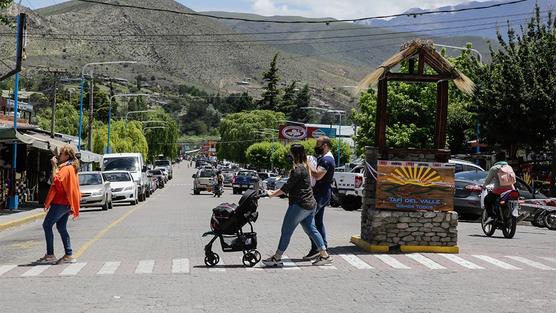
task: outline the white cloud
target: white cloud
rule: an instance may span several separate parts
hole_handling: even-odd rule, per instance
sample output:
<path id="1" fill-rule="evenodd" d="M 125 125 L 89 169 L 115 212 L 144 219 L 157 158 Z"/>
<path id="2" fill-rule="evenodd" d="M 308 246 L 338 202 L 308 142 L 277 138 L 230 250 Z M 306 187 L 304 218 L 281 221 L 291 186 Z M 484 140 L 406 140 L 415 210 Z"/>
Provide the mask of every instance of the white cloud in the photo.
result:
<path id="1" fill-rule="evenodd" d="M 331 17 L 339 19 L 345 19 L 401 13 L 411 8 L 431 9 L 448 5 L 454 5 L 470 1 L 468 0 L 429 0 L 425 1 L 421 0 L 251 0 L 251 9 L 252 13 L 269 16 L 270 15 L 296 15 L 308 17 Z"/>

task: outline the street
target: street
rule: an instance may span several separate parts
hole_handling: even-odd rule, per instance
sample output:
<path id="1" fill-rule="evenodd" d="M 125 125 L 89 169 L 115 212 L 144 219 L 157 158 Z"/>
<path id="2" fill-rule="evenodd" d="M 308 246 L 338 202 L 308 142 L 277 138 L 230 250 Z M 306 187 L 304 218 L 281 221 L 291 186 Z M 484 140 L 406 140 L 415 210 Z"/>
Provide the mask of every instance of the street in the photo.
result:
<path id="1" fill-rule="evenodd" d="M 556 306 L 556 248 L 556 232 L 519 224 L 515 239 L 504 239 L 498 230 L 494 238 L 485 238 L 478 223 L 460 223 L 458 241 L 460 255 L 426 254 L 398 254 L 386 255 L 366 253 L 349 242 L 350 236 L 360 234 L 360 211 L 348 212 L 338 208 L 327 208 L 325 217 L 330 251 L 334 261 L 331 266 L 316 267 L 300 258 L 308 252 L 309 241 L 299 226 L 286 253 L 289 259 L 284 268 L 242 267 L 241 253 L 223 253 L 218 242 L 212 247 L 222 260 L 215 268 L 207 269 L 204 264 L 204 246 L 210 238 L 200 236 L 209 229 L 211 209 L 221 202 L 236 202 L 241 198 L 226 187 L 222 198 L 214 198 L 208 192 L 194 197 L 192 191 L 192 169 L 183 164 L 174 166 L 174 179 L 145 202 L 135 206 L 115 205 L 113 210 L 103 211 L 85 209 L 78 220 L 68 222 L 74 254 L 78 259 L 76 264 L 45 266 L 25 266 L 44 255 L 44 237 L 40 221 L 0 232 L 0 313 L 47 312 L 434 312 L 552 312 Z M 258 248 L 264 259 L 273 253 L 278 243 L 281 224 L 288 200 L 275 198 L 259 200 L 259 220 L 253 225 L 258 233 Z M 56 256 L 63 256 L 59 235 L 55 230 Z"/>

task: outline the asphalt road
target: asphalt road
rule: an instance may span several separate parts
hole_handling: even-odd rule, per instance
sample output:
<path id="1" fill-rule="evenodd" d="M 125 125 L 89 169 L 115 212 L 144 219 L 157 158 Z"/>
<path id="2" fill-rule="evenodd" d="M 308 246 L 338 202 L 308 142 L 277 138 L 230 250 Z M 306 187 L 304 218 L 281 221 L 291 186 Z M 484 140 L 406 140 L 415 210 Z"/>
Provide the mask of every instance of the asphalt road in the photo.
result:
<path id="1" fill-rule="evenodd" d="M 459 223 L 460 254 L 455 257 L 436 254 L 404 255 L 379 255 L 363 252 L 349 243 L 350 236 L 360 233 L 360 212 L 346 212 L 339 208 L 327 208 L 326 215 L 330 250 L 335 261 L 331 266 L 316 267 L 299 259 L 308 251 L 309 242 L 301 228 L 297 230 L 286 254 L 292 261 L 281 269 L 245 268 L 241 265 L 241 253 L 222 253 L 218 243 L 213 250 L 220 255 L 222 263 L 211 269 L 205 268 L 203 247 L 209 240 L 200 236 L 209 229 L 211 209 L 221 202 L 237 202 L 241 197 L 226 189 L 222 198 L 218 199 L 207 193 L 196 196 L 192 194 L 192 170 L 183 164 L 174 168 L 174 179 L 145 202 L 135 206 L 123 205 L 108 211 L 85 210 L 78 221 L 68 223 L 74 251 L 78 258 L 78 264 L 40 267 L 26 265 L 44 255 L 44 240 L 40 221 L 0 233 L 0 313 L 40 312 L 329 312 L 553 312 L 556 307 L 556 232 L 527 226 L 519 226 L 515 239 L 485 238 L 478 223 Z M 259 203 L 259 219 L 254 226 L 258 234 L 258 248 L 264 258 L 272 254 L 277 245 L 282 218 L 287 205 L 287 199 L 262 199 Z M 59 237 L 55 231 L 55 246 L 58 257 L 63 254 Z"/>

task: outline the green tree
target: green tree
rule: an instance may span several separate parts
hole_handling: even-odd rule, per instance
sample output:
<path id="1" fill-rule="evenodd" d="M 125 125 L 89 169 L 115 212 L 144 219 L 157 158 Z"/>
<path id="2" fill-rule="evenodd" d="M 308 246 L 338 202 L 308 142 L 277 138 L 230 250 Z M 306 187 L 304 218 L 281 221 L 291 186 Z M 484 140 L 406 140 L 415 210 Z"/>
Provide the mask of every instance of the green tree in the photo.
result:
<path id="1" fill-rule="evenodd" d="M 154 160 L 158 155 L 162 154 L 171 159 L 175 159 L 178 154 L 178 150 L 177 141 L 179 137 L 179 129 L 176 120 L 169 114 L 161 110 L 156 110 L 158 111 L 149 114 L 148 121 L 161 121 L 165 123 L 157 123 L 155 122 L 151 123 L 143 122 L 144 127 L 165 127 L 163 128 L 153 128 L 144 130 L 148 145 L 148 158 Z"/>
<path id="2" fill-rule="evenodd" d="M 278 53 L 276 53 L 273 58 L 268 71 L 263 74 L 263 78 L 267 83 L 267 84 L 262 95 L 262 98 L 259 103 L 259 108 L 265 110 L 277 110 L 280 99 L 280 90 L 278 87 L 278 83 L 280 79 L 278 73 L 277 63 Z"/>
<path id="3" fill-rule="evenodd" d="M 310 100 L 311 98 L 308 83 L 297 94 L 294 101 L 294 107 L 289 116 L 288 115 L 288 119 L 295 121 L 304 122 L 308 122 L 310 116 L 310 112 L 304 108 L 310 106 Z"/>
<path id="4" fill-rule="evenodd" d="M 56 109 L 55 120 L 55 132 L 63 133 L 74 136 L 78 136 L 79 116 L 79 111 L 74 105 L 64 101 L 64 102 L 57 103 Z M 39 127 L 46 130 L 50 130 L 51 124 L 52 111 L 50 107 L 42 110 L 38 113 L 37 118 Z M 88 117 L 84 113 L 83 120 L 83 125 L 88 125 Z"/>
<path id="5" fill-rule="evenodd" d="M 554 85 L 556 78 L 556 40 L 555 21 L 551 12 L 547 13 L 547 19 L 542 18 L 538 6 L 534 15 L 526 27 L 519 33 L 510 27 L 507 33 L 507 40 L 499 33 L 498 41 L 501 48 L 497 50 L 491 49 L 492 63 L 480 69 L 476 95 L 479 117 L 481 125 L 481 133 L 490 145 L 498 144 L 508 149 L 512 159 L 519 147 L 529 147 L 536 150 L 541 150 L 547 147 L 556 134 L 556 89 Z"/>
<path id="6" fill-rule="evenodd" d="M 284 113 L 265 110 L 254 110 L 230 114 L 225 117 L 221 123 L 219 129 L 221 137 L 221 142 L 217 148 L 219 158 L 241 163 L 246 163 L 245 152 L 250 145 L 257 141 L 257 131 L 267 128 L 276 129 L 279 125 L 285 121 Z"/>
<path id="7" fill-rule="evenodd" d="M 255 143 L 248 147 L 245 153 L 246 159 L 249 164 L 259 169 L 271 169 L 276 166 L 273 163 L 272 156 L 275 151 L 279 150 L 282 145 L 276 142 L 268 142 L 267 141 L 263 142 Z"/>
<path id="8" fill-rule="evenodd" d="M 297 82 L 295 81 L 285 88 L 284 93 L 284 94 L 278 107 L 278 111 L 283 112 L 286 116 L 286 117 L 290 118 L 293 112 L 296 108 L 296 101 L 298 88 L 297 87 Z"/>
<path id="9" fill-rule="evenodd" d="M 12 22 L 8 17 L 3 14 L 0 14 L 0 23 L 5 25 L 9 25 L 13 23 Z M 4 9 L 12 5 L 13 1 L 14 0 L 0 0 L 0 9 Z"/>
<path id="10" fill-rule="evenodd" d="M 142 124 L 138 121 L 131 121 L 126 124 L 125 121 L 120 120 L 111 122 L 111 136 L 110 136 L 112 152 L 114 153 L 135 152 L 141 153 L 144 159 L 147 159 L 149 146 L 142 130 Z M 107 147 L 107 125 L 103 125 L 100 127 L 95 127 L 93 130 L 93 140 L 94 152 L 103 155 Z"/>

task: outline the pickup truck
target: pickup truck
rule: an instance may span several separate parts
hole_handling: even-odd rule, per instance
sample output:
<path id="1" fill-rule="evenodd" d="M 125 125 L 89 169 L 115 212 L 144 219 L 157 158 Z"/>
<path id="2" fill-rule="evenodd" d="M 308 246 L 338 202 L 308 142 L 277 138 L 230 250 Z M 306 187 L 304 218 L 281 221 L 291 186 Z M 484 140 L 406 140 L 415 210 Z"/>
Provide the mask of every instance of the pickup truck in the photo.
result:
<path id="1" fill-rule="evenodd" d="M 260 179 L 256 171 L 248 170 L 240 170 L 233 178 L 232 180 L 233 194 L 240 194 L 244 191 L 250 189 L 255 189 L 255 183 L 258 183 Z"/>
<path id="2" fill-rule="evenodd" d="M 363 165 L 358 165 L 349 172 L 342 172 L 338 171 L 334 173 L 333 195 L 332 196 L 331 205 L 338 204 L 346 211 L 351 211 L 359 209 L 361 206 L 364 189 L 364 175 L 365 169 Z"/>
<path id="3" fill-rule="evenodd" d="M 211 193 L 214 182 L 216 173 L 214 170 L 210 169 L 200 169 L 197 173 L 193 175 L 194 181 L 194 186 L 193 190 L 195 195 L 199 195 L 201 191 L 207 191 Z"/>

